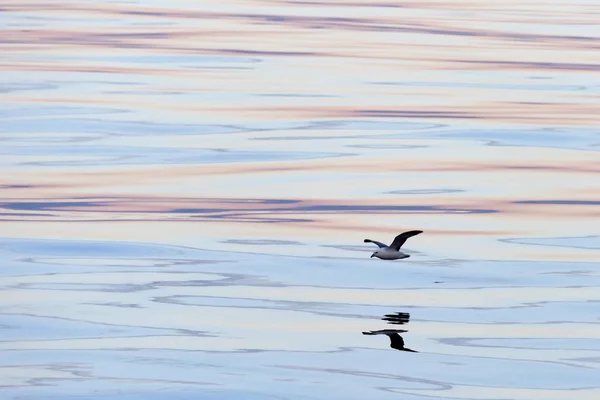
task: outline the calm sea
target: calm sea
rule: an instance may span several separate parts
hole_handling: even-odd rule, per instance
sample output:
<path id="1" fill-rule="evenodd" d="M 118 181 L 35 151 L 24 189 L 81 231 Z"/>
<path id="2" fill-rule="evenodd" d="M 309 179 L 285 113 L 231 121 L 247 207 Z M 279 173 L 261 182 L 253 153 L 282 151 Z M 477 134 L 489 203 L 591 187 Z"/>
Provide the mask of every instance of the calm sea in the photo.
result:
<path id="1" fill-rule="evenodd" d="M 600 4 L 599 0 L 450 1 L 348 0 L 130 0 L 3 0 L 0 11 L 0 399 L 38 400 L 389 400 L 595 400 L 600 398 Z M 364 336 L 360 332 L 391 327 L 379 318 L 394 311 L 411 313 L 403 340 L 419 354 L 392 350 L 386 336 Z M 362 241 L 368 238 L 389 243 L 397 233 L 414 229 L 424 230 L 402 247 L 412 257 L 394 262 L 369 258 L 376 246 Z"/>

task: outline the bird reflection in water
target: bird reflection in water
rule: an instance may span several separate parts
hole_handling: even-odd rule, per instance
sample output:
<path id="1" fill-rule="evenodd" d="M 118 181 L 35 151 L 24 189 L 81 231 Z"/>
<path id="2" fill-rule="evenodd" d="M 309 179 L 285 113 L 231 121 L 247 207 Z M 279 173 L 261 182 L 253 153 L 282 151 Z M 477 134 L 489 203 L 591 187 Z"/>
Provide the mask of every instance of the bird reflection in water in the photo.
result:
<path id="1" fill-rule="evenodd" d="M 387 335 L 390 339 L 390 347 L 397 350 L 411 352 L 419 352 L 405 347 L 404 339 L 400 336 L 400 332 L 401 333 L 409 332 L 407 330 L 395 329 L 384 329 L 375 331 L 361 332 L 365 335 Z M 407 313 L 398 312 L 393 314 L 387 314 L 381 319 L 386 321 L 390 324 L 401 325 L 408 323 L 411 315 Z"/>

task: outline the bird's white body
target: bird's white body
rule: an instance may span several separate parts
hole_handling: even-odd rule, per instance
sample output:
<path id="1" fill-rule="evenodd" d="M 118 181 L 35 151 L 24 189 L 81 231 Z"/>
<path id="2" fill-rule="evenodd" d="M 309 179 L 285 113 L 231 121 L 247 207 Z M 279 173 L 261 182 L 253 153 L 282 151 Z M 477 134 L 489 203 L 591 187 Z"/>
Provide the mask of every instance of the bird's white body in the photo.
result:
<path id="1" fill-rule="evenodd" d="M 385 260 L 393 260 L 402 259 L 410 257 L 410 255 L 388 248 L 384 249 L 382 249 L 374 252 L 372 256 L 372 257 L 376 257 Z"/>

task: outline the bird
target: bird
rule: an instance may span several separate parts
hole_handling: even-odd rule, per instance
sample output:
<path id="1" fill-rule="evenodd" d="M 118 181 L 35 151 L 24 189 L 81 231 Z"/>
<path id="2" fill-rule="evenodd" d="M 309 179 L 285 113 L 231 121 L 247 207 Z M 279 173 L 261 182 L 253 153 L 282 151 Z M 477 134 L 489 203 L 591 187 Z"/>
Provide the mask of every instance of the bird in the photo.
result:
<path id="1" fill-rule="evenodd" d="M 423 231 L 419 230 L 412 230 L 400 234 L 395 237 L 391 245 L 387 245 L 383 243 L 369 239 L 364 239 L 364 243 L 373 243 L 377 245 L 380 249 L 375 251 L 370 258 L 376 257 L 383 260 L 391 260 L 404 259 L 411 256 L 400 251 L 400 249 L 407 239 L 413 236 L 423 233 Z"/>
<path id="2" fill-rule="evenodd" d="M 390 339 L 390 347 L 397 350 L 411 352 L 419 352 L 405 347 L 405 343 L 403 338 L 398 334 L 408 332 L 407 330 L 395 329 L 384 329 L 382 330 L 362 332 L 363 335 L 381 335 L 379 334 L 387 335 Z M 406 313 L 399 313 L 393 314 L 387 314 L 381 319 L 389 322 L 387 323 L 398 324 L 404 324 L 408 323 L 410 318 L 410 314 Z"/>

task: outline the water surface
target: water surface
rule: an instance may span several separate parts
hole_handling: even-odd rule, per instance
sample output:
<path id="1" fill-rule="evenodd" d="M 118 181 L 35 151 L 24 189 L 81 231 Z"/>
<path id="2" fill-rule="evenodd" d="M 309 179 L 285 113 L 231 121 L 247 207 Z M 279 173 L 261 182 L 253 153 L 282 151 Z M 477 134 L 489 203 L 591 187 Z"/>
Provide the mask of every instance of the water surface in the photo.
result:
<path id="1" fill-rule="evenodd" d="M 600 279 L 599 184 L 600 114 L 599 4 L 594 1 L 450 2 L 230 0 L 207 5 L 191 1 L 8 1 L 0 5 L 0 170 L 0 370 L 0 398 L 13 399 L 399 399 L 486 399 L 543 400 L 597 399 L 600 394 Z M 390 350 L 386 337 L 360 335 L 362 331 L 385 328 L 381 315 L 401 311 L 412 314 L 404 339 L 419 354 Z M 362 243 L 365 237 L 388 242 L 401 230 L 424 229 L 404 246 L 411 258 L 391 263 L 369 258 L 374 246 Z"/>

